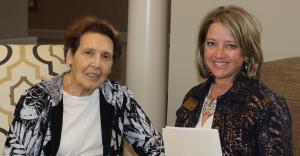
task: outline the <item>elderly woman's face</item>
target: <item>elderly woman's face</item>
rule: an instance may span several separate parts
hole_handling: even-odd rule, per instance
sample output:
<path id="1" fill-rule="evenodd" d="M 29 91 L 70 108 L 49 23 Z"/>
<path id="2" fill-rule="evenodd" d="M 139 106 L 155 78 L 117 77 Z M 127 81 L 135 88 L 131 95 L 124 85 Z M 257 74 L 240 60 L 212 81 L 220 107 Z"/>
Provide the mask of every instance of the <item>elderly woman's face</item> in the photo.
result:
<path id="1" fill-rule="evenodd" d="M 67 63 L 71 65 L 71 71 L 70 76 L 72 88 L 77 92 L 85 92 L 89 94 L 97 88 L 102 85 L 102 84 L 107 78 L 111 71 L 112 66 L 113 62 L 113 44 L 112 40 L 108 37 L 102 34 L 93 32 L 88 32 L 83 34 L 80 39 L 80 43 L 78 49 L 73 56 L 70 51 L 67 54 Z"/>
<path id="2" fill-rule="evenodd" d="M 215 77 L 216 80 L 229 80 L 233 82 L 234 78 L 241 69 L 245 58 L 242 54 L 240 50 L 240 46 L 230 32 L 223 24 L 219 23 L 213 23 L 209 28 L 204 45 L 204 59 L 206 64 Z"/>

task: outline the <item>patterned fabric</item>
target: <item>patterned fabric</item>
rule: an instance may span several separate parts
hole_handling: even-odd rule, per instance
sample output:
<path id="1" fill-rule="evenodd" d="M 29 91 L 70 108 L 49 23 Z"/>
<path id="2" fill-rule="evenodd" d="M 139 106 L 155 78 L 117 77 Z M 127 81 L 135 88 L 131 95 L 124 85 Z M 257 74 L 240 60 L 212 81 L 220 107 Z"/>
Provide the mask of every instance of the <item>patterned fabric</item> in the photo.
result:
<path id="1" fill-rule="evenodd" d="M 265 85 L 256 80 L 249 80 L 240 74 L 232 87 L 227 93 L 217 99 L 217 104 L 213 122 L 212 128 L 218 129 L 219 133 L 223 155 L 229 156 L 236 155 L 285 155 L 289 156 L 292 155 L 292 139 L 291 120 L 288 108 L 284 98 L 268 89 Z M 201 112 L 202 104 L 211 84 L 213 81 L 212 77 L 205 82 L 191 89 L 184 98 L 183 105 L 178 109 L 177 114 L 176 126 L 181 127 L 195 127 L 198 121 Z"/>
<path id="2" fill-rule="evenodd" d="M 62 114 L 55 114 L 52 112 L 62 102 L 62 75 L 55 77 L 49 81 L 42 81 L 29 89 L 22 95 L 16 107 L 14 117 L 5 146 L 5 155 L 14 155 L 18 154 L 23 155 L 50 155 L 47 152 L 51 146 L 48 145 L 55 142 L 52 139 L 52 127 L 57 127 L 56 123 L 52 123 L 51 119 L 53 115 L 58 116 L 62 116 Z M 163 143 L 160 135 L 154 128 L 152 124 L 139 105 L 136 103 L 130 90 L 126 87 L 117 83 L 106 80 L 104 84 L 101 86 L 100 91 L 101 114 L 101 122 L 103 129 L 104 127 L 103 133 L 107 132 L 110 126 L 102 120 L 103 111 L 110 111 L 108 110 L 103 110 L 104 105 L 110 105 L 113 109 L 112 126 L 110 130 L 110 135 L 111 137 L 109 142 L 103 141 L 104 151 L 104 155 L 115 155 L 120 154 L 122 139 L 125 138 L 140 155 L 164 155 Z M 54 156 L 57 151 L 51 151 L 50 154 Z"/>
<path id="3" fill-rule="evenodd" d="M 14 109 L 18 100 L 24 91 L 42 79 L 49 79 L 54 76 L 60 74 L 68 69 L 68 66 L 64 62 L 63 49 L 63 45 L 0 45 L 0 93 L 0 136 L 0 153 L 2 153 L 4 144 L 9 127 L 12 121 Z"/>

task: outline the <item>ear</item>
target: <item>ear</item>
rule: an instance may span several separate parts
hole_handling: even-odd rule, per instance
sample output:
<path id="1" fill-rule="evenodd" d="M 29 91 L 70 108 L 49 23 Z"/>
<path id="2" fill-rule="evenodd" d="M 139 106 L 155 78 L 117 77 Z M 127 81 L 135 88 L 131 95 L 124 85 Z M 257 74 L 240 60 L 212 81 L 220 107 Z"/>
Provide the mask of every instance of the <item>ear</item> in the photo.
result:
<path id="1" fill-rule="evenodd" d="M 249 61 L 249 57 L 247 56 L 244 57 L 244 62 L 248 63 Z"/>
<path id="2" fill-rule="evenodd" d="M 69 48 L 66 55 L 66 62 L 68 65 L 72 65 L 73 59 L 73 55 L 70 48 Z"/>

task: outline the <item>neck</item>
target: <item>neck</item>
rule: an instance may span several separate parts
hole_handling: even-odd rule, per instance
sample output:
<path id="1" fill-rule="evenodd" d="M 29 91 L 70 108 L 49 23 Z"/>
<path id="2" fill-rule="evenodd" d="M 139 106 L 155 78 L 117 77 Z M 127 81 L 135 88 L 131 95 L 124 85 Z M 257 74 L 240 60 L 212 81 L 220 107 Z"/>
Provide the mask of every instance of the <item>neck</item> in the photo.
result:
<path id="1" fill-rule="evenodd" d="M 73 83 L 76 81 L 74 81 L 72 76 L 71 73 L 69 73 L 65 75 L 63 79 L 63 85 L 64 91 L 65 91 L 69 94 L 73 96 L 86 96 L 91 95 L 93 91 L 91 90 L 85 89 L 80 87 L 76 87 L 76 83 Z"/>
<path id="2" fill-rule="evenodd" d="M 229 80 L 215 80 L 215 83 L 214 81 L 213 86 L 211 92 L 212 99 L 215 99 L 220 96 L 225 94 L 232 86 L 233 85 L 233 81 Z"/>

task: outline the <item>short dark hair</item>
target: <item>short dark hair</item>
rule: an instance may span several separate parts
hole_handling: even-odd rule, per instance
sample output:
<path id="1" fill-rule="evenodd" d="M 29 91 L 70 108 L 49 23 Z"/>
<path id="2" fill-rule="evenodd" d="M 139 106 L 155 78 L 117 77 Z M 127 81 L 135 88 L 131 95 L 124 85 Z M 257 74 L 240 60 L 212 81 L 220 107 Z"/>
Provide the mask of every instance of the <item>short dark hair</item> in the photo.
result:
<path id="1" fill-rule="evenodd" d="M 80 43 L 80 39 L 82 35 L 88 32 L 93 32 L 102 34 L 108 37 L 112 40 L 113 44 L 113 62 L 117 62 L 115 61 L 120 57 L 122 53 L 122 49 L 118 31 L 116 30 L 112 24 L 104 20 L 101 20 L 94 16 L 84 16 L 86 17 L 79 18 L 74 21 L 66 30 L 64 36 L 64 55 L 66 58 L 66 54 L 68 50 L 72 50 L 71 51 L 74 55 L 78 48 Z"/>

